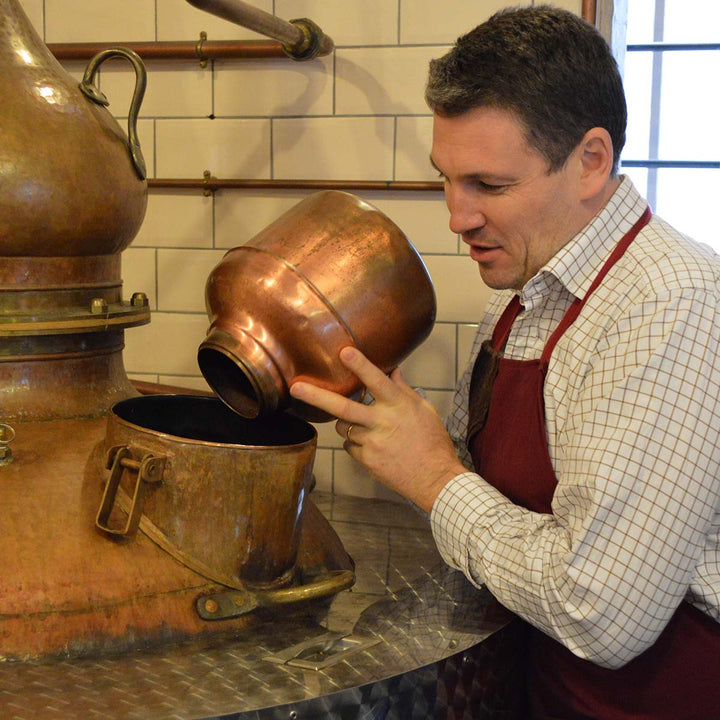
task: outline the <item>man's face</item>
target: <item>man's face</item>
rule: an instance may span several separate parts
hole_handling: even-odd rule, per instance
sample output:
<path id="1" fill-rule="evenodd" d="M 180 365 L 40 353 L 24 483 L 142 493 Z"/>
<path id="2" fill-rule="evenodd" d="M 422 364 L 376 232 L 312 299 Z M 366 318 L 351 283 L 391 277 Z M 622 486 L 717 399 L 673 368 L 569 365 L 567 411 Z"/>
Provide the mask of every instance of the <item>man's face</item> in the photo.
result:
<path id="1" fill-rule="evenodd" d="M 520 288 L 564 245 L 585 225 L 580 219 L 579 178 L 579 161 L 574 152 L 562 169 L 551 174 L 547 172 L 548 162 L 526 141 L 522 125 L 511 113 L 491 108 L 477 108 L 454 118 L 435 115 L 431 161 L 443 178 L 446 202 L 450 212 L 450 230 L 459 234 L 470 247 L 470 255 L 478 264 L 482 279 L 491 289 Z"/>

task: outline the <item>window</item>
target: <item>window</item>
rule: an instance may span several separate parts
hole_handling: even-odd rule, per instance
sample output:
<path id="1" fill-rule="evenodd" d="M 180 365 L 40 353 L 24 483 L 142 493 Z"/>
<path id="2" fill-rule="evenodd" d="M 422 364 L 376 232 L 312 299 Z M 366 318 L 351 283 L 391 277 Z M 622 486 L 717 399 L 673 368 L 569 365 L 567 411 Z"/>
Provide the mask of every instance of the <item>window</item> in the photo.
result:
<path id="1" fill-rule="evenodd" d="M 627 49 L 624 64 L 624 75 L 629 115 L 627 141 L 622 157 L 622 172 L 628 174 L 641 192 L 647 197 L 654 211 L 681 231 L 720 250 L 720 223 L 716 217 L 720 198 L 720 4 L 717 0 L 628 0 Z"/>

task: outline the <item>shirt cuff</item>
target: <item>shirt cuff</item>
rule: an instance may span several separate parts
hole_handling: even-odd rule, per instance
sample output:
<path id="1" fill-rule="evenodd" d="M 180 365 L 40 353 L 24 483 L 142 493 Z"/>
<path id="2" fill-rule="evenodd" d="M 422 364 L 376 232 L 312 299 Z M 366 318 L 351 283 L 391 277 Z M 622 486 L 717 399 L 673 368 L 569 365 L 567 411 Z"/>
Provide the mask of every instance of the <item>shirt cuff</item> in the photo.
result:
<path id="1" fill-rule="evenodd" d="M 509 501 L 476 473 L 468 472 L 459 474 L 446 485 L 436 499 L 430 514 L 431 527 L 436 544 L 443 559 L 447 564 L 461 571 L 474 582 L 481 584 L 470 572 L 470 558 L 469 545 L 472 532 L 482 520 L 483 515 Z"/>

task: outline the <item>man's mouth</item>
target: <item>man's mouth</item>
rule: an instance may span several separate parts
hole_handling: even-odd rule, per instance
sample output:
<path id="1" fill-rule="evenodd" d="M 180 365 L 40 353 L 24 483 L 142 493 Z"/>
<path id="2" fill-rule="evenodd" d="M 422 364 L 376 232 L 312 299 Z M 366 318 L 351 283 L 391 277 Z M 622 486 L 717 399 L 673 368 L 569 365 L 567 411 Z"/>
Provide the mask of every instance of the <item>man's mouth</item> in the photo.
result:
<path id="1" fill-rule="evenodd" d="M 495 260 L 502 249 L 500 246 L 482 245 L 470 245 L 470 257 L 477 262 L 484 262 L 486 263 Z"/>

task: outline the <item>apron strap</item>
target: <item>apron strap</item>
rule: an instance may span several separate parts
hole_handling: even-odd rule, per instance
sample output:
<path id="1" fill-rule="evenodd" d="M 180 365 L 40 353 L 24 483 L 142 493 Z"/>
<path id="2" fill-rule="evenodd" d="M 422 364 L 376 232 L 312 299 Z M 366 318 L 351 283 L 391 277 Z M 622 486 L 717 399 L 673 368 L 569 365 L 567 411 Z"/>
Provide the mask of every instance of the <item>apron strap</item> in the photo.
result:
<path id="1" fill-rule="evenodd" d="M 571 326 L 578 316 L 587 300 L 599 285 L 613 266 L 624 254 L 637 235 L 650 220 L 653 214 L 648 206 L 642 215 L 616 246 L 596 277 L 583 298 L 576 298 L 548 340 L 541 356 L 541 362 L 544 367 L 548 365 L 550 357 L 557 343 L 567 329 Z"/>
<path id="2" fill-rule="evenodd" d="M 523 308 L 520 300 L 520 296 L 516 294 L 509 303 L 498 320 L 493 332 L 491 343 L 494 350 L 500 352 L 507 341 L 512 326 L 515 320 Z"/>

